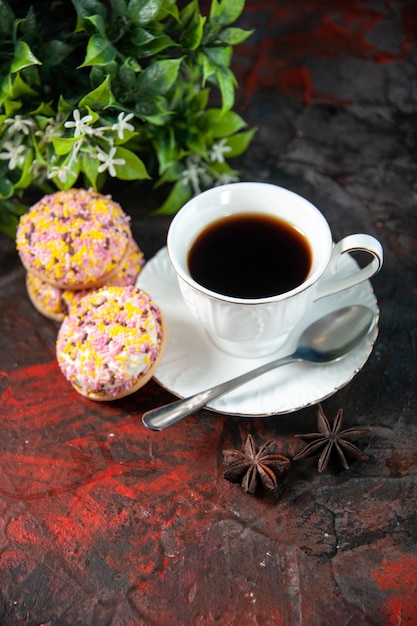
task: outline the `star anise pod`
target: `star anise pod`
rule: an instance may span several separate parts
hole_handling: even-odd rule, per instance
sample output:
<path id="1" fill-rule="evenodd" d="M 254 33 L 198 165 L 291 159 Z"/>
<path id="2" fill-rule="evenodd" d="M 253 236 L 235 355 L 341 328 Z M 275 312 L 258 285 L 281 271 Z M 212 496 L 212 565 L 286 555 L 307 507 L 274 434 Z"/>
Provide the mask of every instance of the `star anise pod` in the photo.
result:
<path id="1" fill-rule="evenodd" d="M 331 427 L 323 411 L 321 406 L 319 406 L 318 413 L 318 428 L 319 432 L 315 433 L 294 435 L 307 440 L 312 440 L 298 454 L 293 457 L 294 461 L 314 454 L 322 448 L 323 449 L 318 461 L 318 471 L 322 472 L 327 468 L 333 447 L 335 448 L 344 469 L 350 468 L 345 457 L 345 452 L 350 456 L 356 459 L 365 461 L 369 459 L 362 451 L 349 440 L 358 438 L 370 431 L 370 428 L 349 428 L 341 431 L 343 409 L 339 409 Z"/>
<path id="2" fill-rule="evenodd" d="M 249 434 L 243 447 L 243 451 L 233 450 L 225 450 L 223 453 L 224 462 L 228 466 L 224 473 L 224 478 L 229 481 L 235 483 L 240 482 L 245 493 L 253 494 L 257 489 L 259 482 L 270 492 L 276 491 L 278 487 L 278 478 L 288 471 L 290 463 L 288 458 L 279 454 L 275 454 L 276 445 L 274 441 L 269 441 L 262 445 L 257 451 L 252 435 Z"/>

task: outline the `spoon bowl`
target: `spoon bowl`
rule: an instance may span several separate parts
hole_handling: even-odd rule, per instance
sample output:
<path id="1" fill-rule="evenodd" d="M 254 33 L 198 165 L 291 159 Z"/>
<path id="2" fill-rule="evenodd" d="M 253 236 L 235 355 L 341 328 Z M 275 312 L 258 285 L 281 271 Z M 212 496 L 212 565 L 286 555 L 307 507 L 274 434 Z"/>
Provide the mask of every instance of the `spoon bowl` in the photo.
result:
<path id="1" fill-rule="evenodd" d="M 320 364 L 333 362 L 342 358 L 357 346 L 369 332 L 375 323 L 375 313 L 369 308 L 362 305 L 351 305 L 331 312 L 307 327 L 298 339 L 296 350 L 290 355 L 276 359 L 241 375 L 198 393 L 188 398 L 182 399 L 144 413 L 142 420 L 144 425 L 149 429 L 160 431 L 178 422 L 192 413 L 204 407 L 207 403 L 252 380 L 274 369 L 293 362 L 305 361 L 314 364 Z"/>

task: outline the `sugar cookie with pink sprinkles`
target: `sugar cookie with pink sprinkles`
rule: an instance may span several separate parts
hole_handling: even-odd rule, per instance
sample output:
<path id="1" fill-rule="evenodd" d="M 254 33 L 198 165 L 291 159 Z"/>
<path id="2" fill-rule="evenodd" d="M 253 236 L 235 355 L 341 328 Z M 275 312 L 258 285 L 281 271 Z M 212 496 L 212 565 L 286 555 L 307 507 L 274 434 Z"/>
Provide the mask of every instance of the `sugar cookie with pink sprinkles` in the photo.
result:
<path id="1" fill-rule="evenodd" d="M 98 287 L 106 282 L 117 270 L 127 254 L 132 237 L 129 218 L 118 204 L 108 195 L 103 195 L 91 189 L 89 190 L 73 188 L 45 196 L 35 204 L 21 217 L 17 230 L 16 243 L 20 258 L 25 268 L 43 281 L 62 289 L 78 289 Z"/>
<path id="2" fill-rule="evenodd" d="M 128 287 L 107 286 L 91 292 L 74 305 L 70 313 L 64 320 L 58 333 L 56 348 L 57 360 L 63 374 L 79 393 L 88 398 L 99 401 L 119 399 L 133 393 L 150 380 L 159 364 L 166 342 L 166 332 L 163 317 L 160 310 L 148 293 L 132 286 Z"/>

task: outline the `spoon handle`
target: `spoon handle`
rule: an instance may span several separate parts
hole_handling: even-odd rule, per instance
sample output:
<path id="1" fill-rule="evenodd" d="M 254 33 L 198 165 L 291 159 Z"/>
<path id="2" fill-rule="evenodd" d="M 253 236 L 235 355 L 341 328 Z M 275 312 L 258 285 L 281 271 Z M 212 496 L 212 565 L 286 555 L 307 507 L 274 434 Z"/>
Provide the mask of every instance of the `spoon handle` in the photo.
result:
<path id="1" fill-rule="evenodd" d="M 240 375 L 232 379 L 200 392 L 188 398 L 182 399 L 144 413 L 142 417 L 143 424 L 149 429 L 159 431 L 164 429 L 178 422 L 192 413 L 202 408 L 210 401 L 225 394 L 235 388 L 271 370 L 301 359 L 295 354 L 280 358 L 262 365 L 255 369 Z"/>

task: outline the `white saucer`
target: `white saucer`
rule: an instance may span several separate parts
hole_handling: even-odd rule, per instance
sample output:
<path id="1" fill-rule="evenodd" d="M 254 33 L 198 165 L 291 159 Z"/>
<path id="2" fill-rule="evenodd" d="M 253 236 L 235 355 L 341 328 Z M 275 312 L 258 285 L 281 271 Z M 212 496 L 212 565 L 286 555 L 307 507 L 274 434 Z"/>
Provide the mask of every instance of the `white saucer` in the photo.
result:
<path id="1" fill-rule="evenodd" d="M 369 306 L 375 313 L 376 323 L 369 334 L 358 347 L 340 361 L 323 365 L 295 363 L 276 369 L 209 403 L 207 407 L 220 413 L 238 416 L 269 416 L 295 411 L 327 398 L 351 381 L 363 366 L 370 355 L 377 336 L 379 311 L 375 295 L 369 281 L 362 284 L 321 300 L 314 304 L 302 322 L 292 333 L 286 345 L 274 354 L 267 357 L 252 359 L 244 359 L 226 354 L 216 347 L 185 305 L 179 290 L 177 279 L 168 257 L 167 251 L 164 247 L 143 267 L 137 282 L 138 287 L 147 291 L 162 310 L 167 325 L 167 345 L 162 359 L 154 378 L 166 389 L 180 398 L 186 397 L 254 368 L 267 361 L 292 353 L 301 332 L 316 319 L 333 310 L 351 304 L 361 304 Z M 346 253 L 339 264 L 338 273 L 348 272 L 356 262 Z"/>

